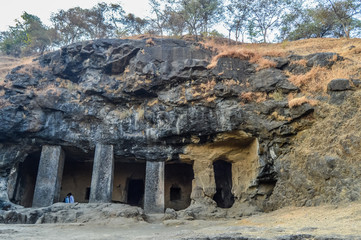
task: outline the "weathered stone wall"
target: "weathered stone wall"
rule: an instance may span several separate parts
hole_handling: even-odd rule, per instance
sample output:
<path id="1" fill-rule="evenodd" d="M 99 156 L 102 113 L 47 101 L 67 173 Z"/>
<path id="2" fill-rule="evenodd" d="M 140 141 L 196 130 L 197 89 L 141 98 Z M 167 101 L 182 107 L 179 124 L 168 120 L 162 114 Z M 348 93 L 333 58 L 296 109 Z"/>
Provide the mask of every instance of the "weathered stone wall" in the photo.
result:
<path id="1" fill-rule="evenodd" d="M 241 131 L 216 135 L 213 143 L 209 143 L 202 145 L 192 145 L 187 147 L 184 154 L 180 156 L 183 161 L 193 161 L 195 179 L 193 181 L 192 199 L 201 198 L 205 196 L 212 198 L 216 192 L 216 188 L 213 164 L 216 160 L 221 160 L 229 162 L 232 164 L 232 192 L 235 198 L 239 200 L 248 197 L 248 192 L 250 187 L 256 184 L 259 173 L 260 166 L 259 157 L 259 148 L 257 139 L 246 133 Z"/>

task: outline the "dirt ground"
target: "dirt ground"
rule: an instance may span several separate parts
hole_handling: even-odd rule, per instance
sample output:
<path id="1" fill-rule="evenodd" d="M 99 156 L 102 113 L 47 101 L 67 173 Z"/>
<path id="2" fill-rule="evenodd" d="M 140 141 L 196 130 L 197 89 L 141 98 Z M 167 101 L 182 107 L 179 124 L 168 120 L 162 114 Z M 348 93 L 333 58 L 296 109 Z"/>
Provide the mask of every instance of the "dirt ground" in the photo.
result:
<path id="1" fill-rule="evenodd" d="M 4 240 L 15 239 L 69 239 L 84 239 L 88 240 L 99 239 L 361 239 L 361 202 L 347 204 L 319 206 L 321 207 L 285 208 L 269 213 L 264 213 L 240 219 L 214 220 L 210 221 L 198 220 L 189 221 L 181 220 L 169 220 L 150 223 L 143 221 L 139 222 L 133 219 L 120 218 L 109 220 L 101 220 L 92 222 L 65 224 L 6 225 L 1 223 L 0 228 L 0 239 Z"/>

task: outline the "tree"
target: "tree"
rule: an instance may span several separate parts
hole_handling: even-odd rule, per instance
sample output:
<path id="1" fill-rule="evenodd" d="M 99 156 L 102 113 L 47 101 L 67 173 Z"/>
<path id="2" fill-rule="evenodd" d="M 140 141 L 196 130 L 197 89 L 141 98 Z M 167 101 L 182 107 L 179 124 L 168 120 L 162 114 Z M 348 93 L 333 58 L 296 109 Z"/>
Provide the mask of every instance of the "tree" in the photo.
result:
<path id="1" fill-rule="evenodd" d="M 361 22 L 356 17 L 356 11 L 354 10 L 347 17 L 344 10 L 341 18 L 340 9 L 337 17 L 335 9 L 330 5 L 329 0 L 318 0 L 317 5 L 311 8 L 304 8 L 300 5 L 292 10 L 289 14 L 285 15 L 282 22 L 281 35 L 281 39 L 295 40 L 299 39 L 320 37 L 318 38 L 327 37 L 350 37 L 351 33 L 356 32 L 361 26 Z M 334 7 L 342 3 L 346 4 L 346 1 L 333 1 Z M 351 3 L 356 4 L 357 0 Z"/>
<path id="2" fill-rule="evenodd" d="M 67 10 L 59 10 L 58 12 L 51 15 L 51 20 L 55 29 L 60 37 L 59 45 L 65 45 L 73 43 L 77 41 L 80 41 L 86 38 L 86 33 L 88 26 L 86 26 L 86 15 L 85 10 L 79 7 L 74 7 L 76 8 L 71 8 Z"/>
<path id="3" fill-rule="evenodd" d="M 201 9 L 201 16 L 202 22 L 201 27 L 202 27 L 201 31 L 206 34 L 209 33 L 209 28 L 213 26 L 214 24 L 220 20 L 224 11 L 222 1 L 218 0 L 199 0 L 199 6 Z"/>
<path id="4" fill-rule="evenodd" d="M 42 53 L 51 45 L 53 36 L 50 29 L 43 25 L 41 21 L 37 16 L 24 12 L 19 19 L 15 20 L 16 23 L 15 26 L 10 26 L 8 31 L 2 32 L 1 35 L 2 40 L 0 43 L 0 50 L 5 53 L 9 55 L 19 56 L 22 54 Z"/>
<path id="5" fill-rule="evenodd" d="M 296 0 L 292 1 L 289 7 L 289 12 L 283 15 L 280 24 L 278 40 L 282 41 L 288 39 L 291 32 L 295 31 L 298 28 L 304 23 L 309 21 L 309 16 L 306 10 L 305 3 L 303 0 Z"/>
<path id="6" fill-rule="evenodd" d="M 251 14 L 250 19 L 251 17 L 252 25 L 256 30 L 260 32 L 263 38 L 263 42 L 267 42 L 267 38 L 269 33 L 273 28 L 277 27 L 282 17 L 286 12 L 285 10 L 290 3 L 288 0 L 259 0 L 257 1 L 253 1 L 250 7 L 251 9 Z"/>
<path id="7" fill-rule="evenodd" d="M 321 5 L 322 3 L 329 8 L 331 12 L 333 12 L 339 24 L 341 24 L 343 29 L 344 35 L 346 38 L 350 38 L 350 34 L 353 29 L 358 25 L 359 20 L 355 18 L 355 16 L 361 13 L 361 0 L 326 0 L 320 1 Z"/>
<path id="8" fill-rule="evenodd" d="M 221 0 L 168 0 L 167 11 L 166 13 L 169 15 L 173 15 L 173 18 L 183 19 L 183 23 L 184 22 L 189 34 L 197 36 L 201 33 L 208 34 L 209 30 L 213 24 L 219 20 L 223 11 L 223 6 Z"/>
<path id="9" fill-rule="evenodd" d="M 143 34 L 148 24 L 148 21 L 145 19 L 140 18 L 131 13 L 130 13 L 126 16 L 125 17 L 124 21 L 125 27 L 125 32 L 131 35 L 139 34 Z"/>
<path id="10" fill-rule="evenodd" d="M 238 40 L 241 35 L 241 42 L 244 42 L 245 38 L 245 35 L 247 31 L 247 26 L 249 19 L 251 1 L 249 0 L 231 0 L 229 4 L 226 7 L 226 15 L 228 18 L 228 20 L 226 24 L 230 32 L 234 32 L 236 41 L 238 41 Z"/>
<path id="11" fill-rule="evenodd" d="M 170 7 L 163 1 L 151 0 L 149 0 L 149 4 L 151 8 L 151 13 L 154 14 L 154 17 L 150 19 L 150 21 L 152 28 L 153 29 L 162 36 L 163 36 L 168 20 L 168 12 L 166 9 Z"/>
<path id="12" fill-rule="evenodd" d="M 114 4 L 100 3 L 90 9 L 84 9 L 77 7 L 66 10 L 62 10 L 52 14 L 51 19 L 55 29 L 61 38 L 60 44 L 68 44 L 87 39 L 95 39 L 120 36 L 124 32 L 120 26 L 123 27 L 124 21 L 124 12 L 122 8 L 119 4 Z"/>

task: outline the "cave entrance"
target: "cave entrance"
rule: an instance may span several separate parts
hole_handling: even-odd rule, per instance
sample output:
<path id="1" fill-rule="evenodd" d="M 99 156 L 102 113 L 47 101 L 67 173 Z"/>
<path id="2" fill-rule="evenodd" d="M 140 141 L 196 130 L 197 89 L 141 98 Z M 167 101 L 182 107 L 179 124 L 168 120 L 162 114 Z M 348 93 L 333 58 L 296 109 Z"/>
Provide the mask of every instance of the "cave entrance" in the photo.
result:
<path id="1" fill-rule="evenodd" d="M 218 207 L 225 208 L 231 208 L 234 202 L 234 197 L 231 191 L 232 187 L 232 164 L 228 162 L 222 160 L 218 160 L 213 163 L 216 187 L 216 193 L 213 198 L 214 201 L 216 201 Z"/>
<path id="2" fill-rule="evenodd" d="M 128 181 L 127 202 L 129 205 L 136 206 L 142 206 L 143 199 L 144 195 L 144 180 L 140 179 L 129 179 Z"/>
<path id="3" fill-rule="evenodd" d="M 38 170 L 40 159 L 41 151 L 39 151 L 28 155 L 24 162 L 20 162 L 18 165 L 10 175 L 9 179 L 8 188 L 8 192 L 10 201 L 16 204 L 26 207 L 31 207 L 32 205 L 33 198 L 35 187 Z"/>
<path id="4" fill-rule="evenodd" d="M 88 203 L 89 199 L 90 189 L 92 174 L 94 152 L 90 152 L 86 153 L 83 151 L 74 147 L 63 147 L 65 154 L 65 160 L 62 180 L 59 201 L 63 201 L 68 193 L 72 193 L 76 202 L 83 203 Z"/>
<path id="5" fill-rule="evenodd" d="M 122 159 L 115 159 L 114 172 L 114 177 L 112 198 L 112 202 L 125 203 L 130 205 L 142 207 L 143 206 L 145 187 L 145 176 L 146 162 L 126 162 Z"/>
<path id="6" fill-rule="evenodd" d="M 165 167 L 165 208 L 172 208 L 178 211 L 186 208 L 190 205 L 191 201 L 190 197 L 192 189 L 192 181 L 194 178 L 193 167 L 191 164 L 181 163 L 168 163 Z"/>

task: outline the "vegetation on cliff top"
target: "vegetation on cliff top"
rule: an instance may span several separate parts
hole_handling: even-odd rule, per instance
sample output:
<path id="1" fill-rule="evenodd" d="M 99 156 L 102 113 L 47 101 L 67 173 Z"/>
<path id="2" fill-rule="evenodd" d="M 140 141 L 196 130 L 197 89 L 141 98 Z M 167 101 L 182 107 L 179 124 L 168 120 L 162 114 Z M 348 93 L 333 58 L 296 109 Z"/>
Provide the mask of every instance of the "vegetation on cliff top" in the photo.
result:
<path id="1" fill-rule="evenodd" d="M 279 42 L 287 40 L 293 40 L 330 37 L 339 38 L 343 37 L 350 38 L 360 36 L 361 24 L 360 16 L 361 10 L 361 0 L 312 0 L 308 1 L 292 0 L 230 0 L 223 2 L 219 0 L 149 0 L 151 15 L 143 19 L 132 13 L 125 13 L 120 3 L 112 4 L 100 3 L 89 9 L 84 9 L 77 7 L 66 10 L 60 10 L 51 15 L 51 26 L 45 26 L 39 17 L 25 11 L 8 30 L 0 33 L 0 51 L 7 55 L 20 56 L 39 53 L 76 42 L 90 39 L 113 38 L 127 37 L 142 34 L 147 34 L 151 36 L 174 37 L 178 38 L 188 34 L 198 37 L 217 37 L 222 36 L 215 28 L 216 24 L 224 26 L 228 32 L 228 38 L 243 42 Z"/>

